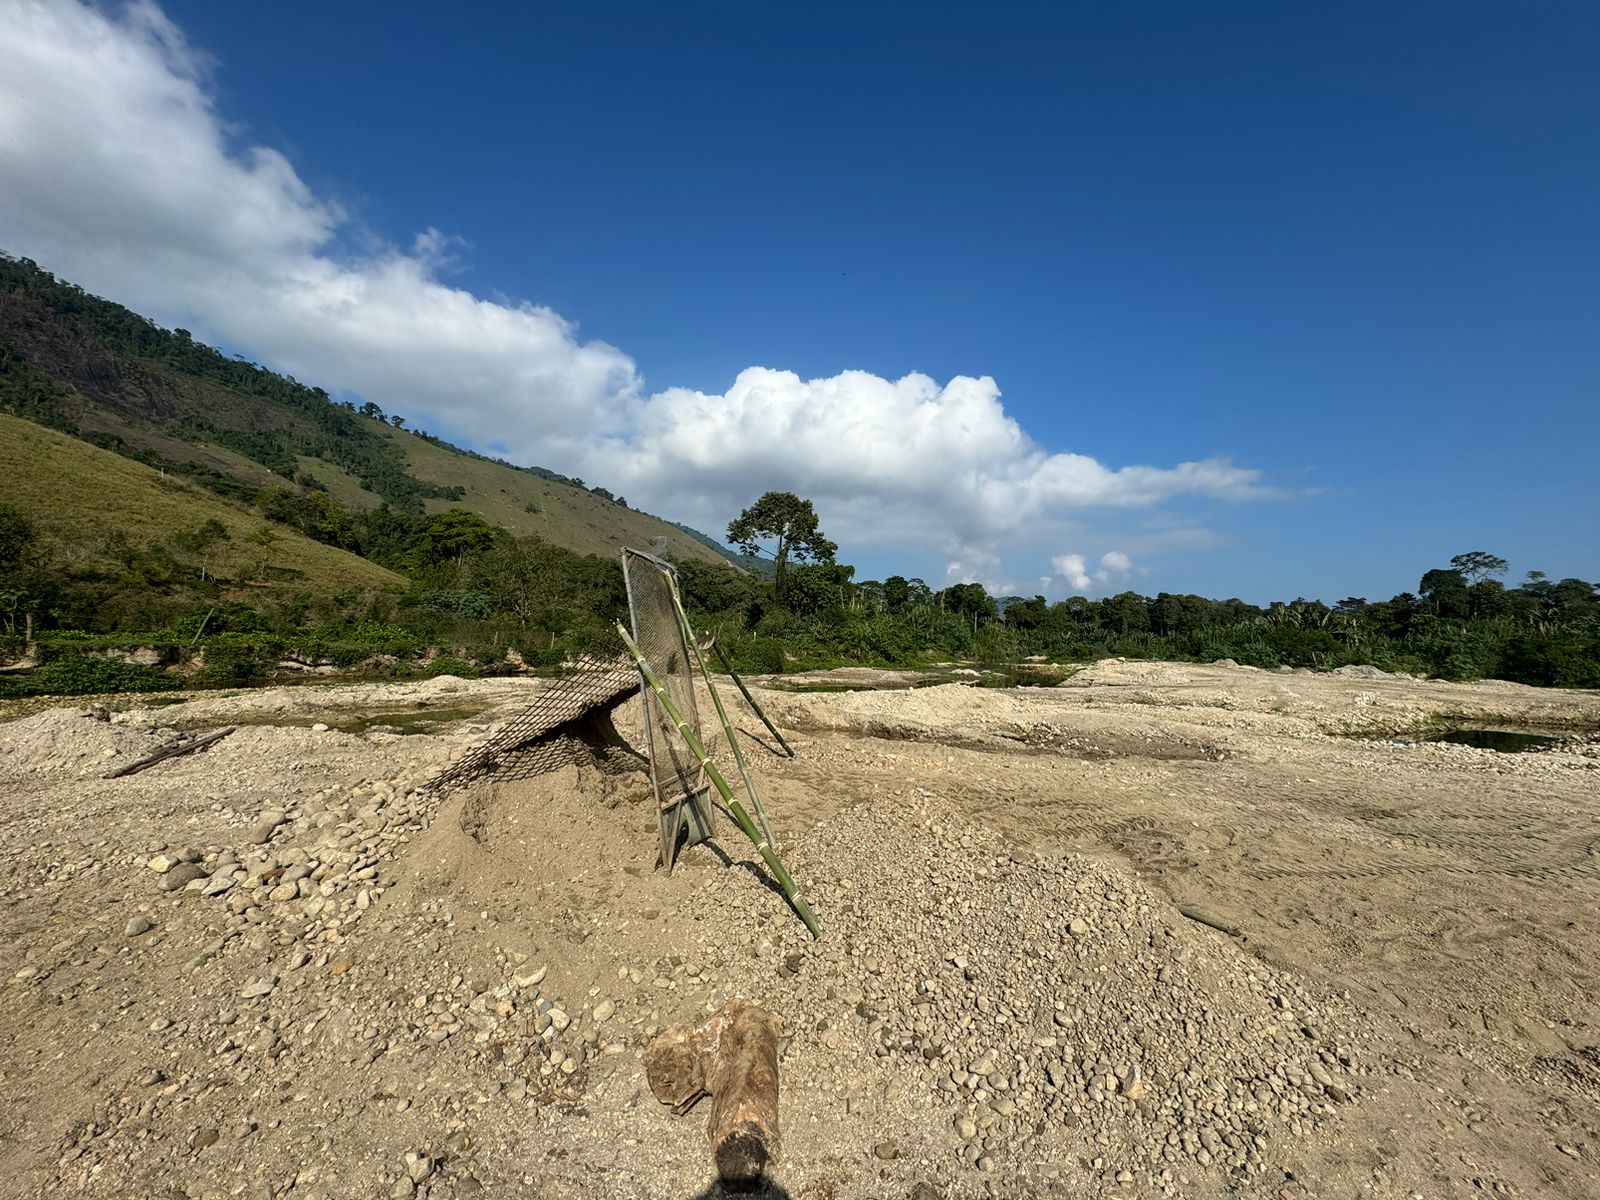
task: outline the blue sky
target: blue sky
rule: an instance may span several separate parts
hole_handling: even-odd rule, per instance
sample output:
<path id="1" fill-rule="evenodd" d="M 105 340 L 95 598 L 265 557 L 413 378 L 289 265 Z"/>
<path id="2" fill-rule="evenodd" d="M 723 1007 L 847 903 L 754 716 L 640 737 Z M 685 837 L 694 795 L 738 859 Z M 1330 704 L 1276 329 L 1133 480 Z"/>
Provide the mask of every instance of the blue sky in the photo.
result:
<path id="1" fill-rule="evenodd" d="M 39 87 L 0 89 L 0 175 L 0 243 L 92 288 L 313 381 L 374 399 L 432 430 L 606 484 L 642 506 L 713 530 L 766 486 L 808 493 L 861 574 L 977 579 L 1009 591 L 1189 591 L 1252 598 L 1393 594 L 1461 550 L 1485 549 L 1555 576 L 1600 577 L 1595 474 L 1600 346 L 1600 71 L 1600 9 L 1591 4 L 1087 5 L 960 7 L 685 5 L 228 5 L 176 2 L 94 15 L 67 3 L 19 13 Z M 62 211 L 50 198 L 84 182 L 51 146 L 130 181 Z M 120 140 L 171 149 L 140 166 L 109 140 L 102 117 L 129 112 Z M 50 140 L 6 137 L 44 100 L 61 129 Z M 87 99 L 42 94 L 75 67 L 104 91 Z M 151 160 L 217 186 L 147 186 Z M 930 427 L 911 453 L 896 430 L 919 413 Z M 451 311 L 388 345 L 380 333 Z M 332 325 L 329 304 L 367 311 Z M 927 387 L 891 391 L 914 372 Z"/>

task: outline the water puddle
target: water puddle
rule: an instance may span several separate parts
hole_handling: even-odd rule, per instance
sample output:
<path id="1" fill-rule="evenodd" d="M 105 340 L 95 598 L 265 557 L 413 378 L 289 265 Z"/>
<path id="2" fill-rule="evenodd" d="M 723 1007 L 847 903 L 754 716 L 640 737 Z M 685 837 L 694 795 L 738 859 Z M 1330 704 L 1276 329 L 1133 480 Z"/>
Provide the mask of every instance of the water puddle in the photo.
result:
<path id="1" fill-rule="evenodd" d="M 385 732 L 405 735 L 435 733 L 440 726 L 477 715 L 484 710 L 480 707 L 460 707 L 456 708 L 435 708 L 366 713 L 357 718 L 332 723 L 334 728 L 346 733 Z"/>
<path id="2" fill-rule="evenodd" d="M 1565 739 L 1563 735 L 1524 730 L 1485 728 L 1456 728 L 1418 739 L 1427 742 L 1441 742 L 1506 753 L 1517 753 L 1549 749 Z"/>
<path id="3" fill-rule="evenodd" d="M 910 690 L 956 683 L 985 688 L 1054 687 L 1072 674 L 1070 670 L 1025 667 L 1010 664 L 934 672 L 914 677 L 886 670 L 882 678 L 866 680 L 829 679 L 803 674 L 790 679 L 779 675 L 762 680 L 763 686 L 794 693 L 829 693 Z"/>

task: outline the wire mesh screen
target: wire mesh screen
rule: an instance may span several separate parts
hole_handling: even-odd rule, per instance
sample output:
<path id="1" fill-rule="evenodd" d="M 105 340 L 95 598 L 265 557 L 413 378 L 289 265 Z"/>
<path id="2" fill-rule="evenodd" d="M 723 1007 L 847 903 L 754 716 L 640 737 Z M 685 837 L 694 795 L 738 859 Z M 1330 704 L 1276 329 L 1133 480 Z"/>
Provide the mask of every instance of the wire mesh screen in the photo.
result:
<path id="1" fill-rule="evenodd" d="M 639 676 L 634 664 L 626 659 L 603 659 L 585 655 L 577 660 L 526 709 L 509 720 L 493 738 L 435 777 L 427 787 L 441 794 L 485 776 L 507 780 L 524 779 L 564 766 L 573 760 L 575 745 L 583 740 L 574 729 L 601 711 L 608 711 L 637 687 Z"/>
<path id="2" fill-rule="evenodd" d="M 634 637 L 640 651 L 661 682 L 667 694 L 697 738 L 701 734 L 694 689 L 694 666 L 675 602 L 676 573 L 670 565 L 652 555 L 629 548 L 622 553 Z M 662 822 L 663 863 L 671 870 L 686 800 L 703 811 L 703 820 L 709 826 L 710 810 L 702 797 L 704 786 L 701 767 L 652 688 L 641 686 L 653 786 L 660 811 L 671 816 Z"/>

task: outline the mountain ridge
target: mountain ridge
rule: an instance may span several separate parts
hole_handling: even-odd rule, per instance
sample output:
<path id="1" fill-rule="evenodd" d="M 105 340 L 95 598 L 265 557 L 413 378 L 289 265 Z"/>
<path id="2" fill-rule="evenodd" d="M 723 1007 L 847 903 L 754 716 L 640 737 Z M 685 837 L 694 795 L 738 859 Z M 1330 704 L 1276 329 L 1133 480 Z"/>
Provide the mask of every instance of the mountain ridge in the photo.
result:
<path id="1" fill-rule="evenodd" d="M 168 329 L 117 302 L 98 297 L 32 263 L 0 251 L 0 410 L 54 429 L 159 470 L 180 475 L 235 503 L 247 505 L 263 487 L 324 489 L 347 506 L 426 514 L 462 507 L 520 536 L 533 535 L 580 554 L 612 555 L 623 545 L 646 547 L 662 539 L 673 557 L 737 564 L 741 556 L 700 532 L 631 508 L 607 490 L 538 466 L 522 466 L 455 445 L 385 414 L 375 401 L 357 405 L 195 340 L 186 329 Z"/>

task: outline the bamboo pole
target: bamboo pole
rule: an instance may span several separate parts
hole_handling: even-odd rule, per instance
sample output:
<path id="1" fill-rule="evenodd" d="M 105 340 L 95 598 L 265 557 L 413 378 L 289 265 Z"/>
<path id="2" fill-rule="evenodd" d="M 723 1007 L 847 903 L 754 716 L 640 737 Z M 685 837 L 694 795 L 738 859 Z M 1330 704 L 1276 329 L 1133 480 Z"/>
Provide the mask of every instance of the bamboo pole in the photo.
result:
<path id="1" fill-rule="evenodd" d="M 714 643 L 713 648 L 723 669 L 730 675 L 743 698 L 768 730 L 783 748 L 790 758 L 794 758 L 796 754 L 753 698 L 742 679 L 732 667 L 720 645 Z"/>
<path id="2" fill-rule="evenodd" d="M 776 847 L 776 839 L 773 835 L 757 790 L 733 728 L 712 679 L 690 625 L 676 586 L 669 581 L 669 589 L 686 642 L 691 651 L 712 699 L 723 729 L 741 774 L 745 787 L 751 798 L 756 820 L 766 841 Z"/>
<path id="3" fill-rule="evenodd" d="M 760 834 L 741 801 L 734 796 L 729 785 L 679 711 L 626 628 L 619 622 L 616 629 L 647 683 L 655 693 L 663 709 L 701 765 L 741 829 L 751 841 L 795 910 L 814 937 L 821 938 L 820 928 L 809 904 L 771 846 Z"/>

